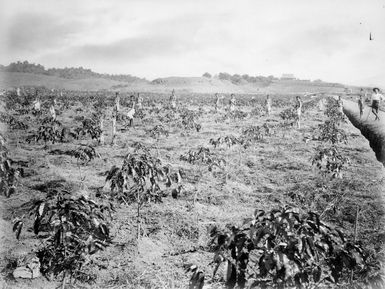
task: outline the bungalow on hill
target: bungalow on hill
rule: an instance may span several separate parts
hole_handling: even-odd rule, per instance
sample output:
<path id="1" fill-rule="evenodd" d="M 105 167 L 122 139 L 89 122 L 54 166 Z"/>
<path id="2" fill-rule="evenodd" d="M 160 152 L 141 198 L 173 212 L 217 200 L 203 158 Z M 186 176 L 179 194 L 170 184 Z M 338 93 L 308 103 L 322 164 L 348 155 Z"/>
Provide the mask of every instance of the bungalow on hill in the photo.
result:
<path id="1" fill-rule="evenodd" d="M 282 74 L 281 79 L 282 80 L 294 80 L 296 79 L 294 75 L 292 74 Z"/>

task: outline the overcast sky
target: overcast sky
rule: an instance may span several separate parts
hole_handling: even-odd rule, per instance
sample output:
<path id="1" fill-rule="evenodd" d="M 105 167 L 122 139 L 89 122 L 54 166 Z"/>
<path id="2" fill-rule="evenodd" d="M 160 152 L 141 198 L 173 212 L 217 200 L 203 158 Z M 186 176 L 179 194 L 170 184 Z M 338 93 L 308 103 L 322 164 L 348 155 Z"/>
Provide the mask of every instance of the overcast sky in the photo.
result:
<path id="1" fill-rule="evenodd" d="M 279 76 L 283 73 L 292 73 L 303 79 L 321 79 L 349 84 L 385 86 L 385 0 L 238 0 L 234 1 L 216 0 L 146 0 L 105 1 L 89 0 L 84 1 L 54 0 L 0 0 L 0 64 L 6 64 L 19 60 L 26 60 L 50 67 L 82 66 L 98 72 L 130 74 L 150 79 L 168 76 L 200 76 L 206 71 L 212 73 L 224 72 L 254 75 L 271 75 Z M 368 39 L 371 32 L 374 40 Z"/>

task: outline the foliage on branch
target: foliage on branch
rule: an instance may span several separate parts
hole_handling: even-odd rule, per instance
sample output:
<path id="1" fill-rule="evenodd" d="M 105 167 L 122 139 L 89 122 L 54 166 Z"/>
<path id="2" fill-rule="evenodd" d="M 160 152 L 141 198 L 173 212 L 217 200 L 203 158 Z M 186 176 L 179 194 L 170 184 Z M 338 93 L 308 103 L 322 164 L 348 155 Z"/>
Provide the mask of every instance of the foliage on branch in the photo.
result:
<path id="1" fill-rule="evenodd" d="M 230 136 L 220 137 L 216 139 L 210 139 L 209 143 L 215 147 L 213 148 L 216 148 L 224 144 L 229 148 L 234 145 L 242 145 L 244 140 L 236 138 L 235 136 L 229 135 Z"/>
<path id="2" fill-rule="evenodd" d="M 346 132 L 342 129 L 337 126 L 339 125 L 335 122 L 331 120 L 326 120 L 324 123 L 319 125 L 319 135 L 318 139 L 325 142 L 329 142 L 332 144 L 343 143 L 347 144 L 347 136 Z"/>
<path id="3" fill-rule="evenodd" d="M 146 134 L 153 138 L 157 139 L 158 140 L 162 135 L 167 137 L 169 136 L 169 132 L 167 131 L 163 125 L 157 125 L 151 129 L 146 131 Z"/>
<path id="4" fill-rule="evenodd" d="M 339 150 L 337 146 L 333 145 L 332 146 L 324 147 L 320 146 L 316 148 L 316 152 L 312 159 L 312 165 L 315 165 L 321 172 L 325 174 L 330 174 L 334 178 L 342 178 L 342 171 L 350 162 L 349 158 L 342 155 Z"/>
<path id="5" fill-rule="evenodd" d="M 97 157 L 101 157 L 100 156 L 96 151 L 94 147 L 87 145 L 80 145 L 77 149 L 69 151 L 68 154 L 73 157 L 75 157 L 78 161 L 79 162 L 80 161 L 85 165 L 89 163 L 89 162 Z"/>
<path id="6" fill-rule="evenodd" d="M 42 123 L 37 132 L 35 132 L 31 135 L 26 138 L 27 142 L 29 143 L 33 140 L 38 143 L 41 139 L 42 141 L 43 139 L 44 143 L 51 142 L 52 144 L 63 141 L 62 132 L 63 128 L 61 123 L 59 121 L 50 119 L 45 119 Z"/>
<path id="7" fill-rule="evenodd" d="M 182 160 L 192 164 L 203 164 L 208 166 L 208 171 L 212 171 L 214 167 L 222 168 L 225 166 L 226 162 L 223 158 L 218 157 L 217 155 L 210 151 L 210 149 L 203 147 L 199 147 L 198 149 L 194 150 L 193 149 L 189 150 L 186 154 L 180 156 L 180 160 Z"/>
<path id="8" fill-rule="evenodd" d="M 197 123 L 198 114 L 193 111 L 189 110 L 185 110 L 180 115 L 182 119 L 181 123 L 182 127 L 186 130 L 191 130 L 195 129 L 198 133 L 201 129 L 201 124 Z"/>
<path id="9" fill-rule="evenodd" d="M 293 125 L 296 120 L 297 120 L 298 116 L 294 108 L 288 108 L 284 110 L 278 115 L 281 117 L 284 122 L 284 123 Z"/>
<path id="10" fill-rule="evenodd" d="M 84 275 L 83 268 L 89 261 L 89 256 L 103 249 L 111 243 L 111 239 L 109 227 L 109 223 L 112 217 L 113 207 L 110 205 L 99 204 L 85 196 L 75 197 L 68 191 L 61 190 L 59 191 L 54 191 L 44 199 L 35 202 L 29 214 L 34 220 L 32 229 L 36 236 L 45 234 L 42 245 L 37 254 L 40 260 L 42 273 L 47 276 L 53 275 L 58 276 L 64 274 L 68 274 L 75 278 L 79 278 Z M 19 238 L 25 221 L 19 218 L 14 224 L 13 229 L 18 240 Z"/>
<path id="11" fill-rule="evenodd" d="M 255 288 L 280 288 L 293 287 L 300 288 L 312 286 L 318 286 L 322 283 L 337 283 L 347 278 L 347 270 L 354 270 L 361 269 L 365 264 L 363 251 L 361 247 L 346 240 L 342 232 L 321 221 L 317 213 L 300 214 L 296 208 L 287 207 L 282 209 L 275 209 L 268 212 L 261 210 L 256 210 L 252 218 L 245 220 L 244 225 L 240 227 L 232 227 L 225 231 L 219 231 L 215 226 L 211 232 L 212 241 L 211 245 L 215 253 L 213 262 L 215 266 L 213 274 L 215 276 L 219 268 L 223 263 L 225 272 L 224 281 L 227 288 Z M 203 281 L 196 278 L 196 283 Z"/>
<path id="12" fill-rule="evenodd" d="M 5 197 L 9 197 L 16 192 L 16 186 L 19 178 L 21 174 L 22 170 L 18 168 L 18 170 L 11 165 L 11 161 L 8 157 L 8 152 L 5 146 L 3 137 L 0 134 L 0 193 L 4 194 Z"/>
<path id="13" fill-rule="evenodd" d="M 162 165 L 160 160 L 151 156 L 149 153 L 138 154 L 137 152 L 126 156 L 120 169 L 114 165 L 110 170 L 106 178 L 106 182 L 110 184 L 112 196 L 123 202 L 128 203 L 136 202 L 141 205 L 147 202 L 161 202 L 162 198 L 165 194 L 165 189 L 171 187 L 173 183 L 180 183 L 182 179 L 179 171 L 173 171 L 170 167 Z"/>

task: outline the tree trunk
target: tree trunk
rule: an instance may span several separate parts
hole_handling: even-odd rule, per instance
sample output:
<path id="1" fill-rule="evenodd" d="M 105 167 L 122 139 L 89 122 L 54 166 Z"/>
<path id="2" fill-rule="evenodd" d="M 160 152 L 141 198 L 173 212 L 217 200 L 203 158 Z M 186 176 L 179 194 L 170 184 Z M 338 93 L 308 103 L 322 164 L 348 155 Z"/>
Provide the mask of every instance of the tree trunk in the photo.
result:
<path id="1" fill-rule="evenodd" d="M 111 145 L 115 145 L 116 143 L 116 115 L 114 115 L 112 119 L 112 138 Z"/>
<path id="2" fill-rule="evenodd" d="M 102 116 L 100 119 L 99 125 L 101 132 L 100 136 L 99 137 L 99 143 L 100 145 L 104 145 L 104 137 L 103 132 L 104 124 L 104 120 Z"/>

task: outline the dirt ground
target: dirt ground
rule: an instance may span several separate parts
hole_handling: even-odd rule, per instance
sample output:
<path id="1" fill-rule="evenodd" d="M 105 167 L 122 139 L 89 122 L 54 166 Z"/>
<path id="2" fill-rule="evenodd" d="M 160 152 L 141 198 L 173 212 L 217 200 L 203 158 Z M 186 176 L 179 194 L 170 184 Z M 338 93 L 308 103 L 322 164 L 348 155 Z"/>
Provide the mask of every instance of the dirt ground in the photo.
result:
<path id="1" fill-rule="evenodd" d="M 152 147 L 151 152 L 159 157 L 163 163 L 188 171 L 199 178 L 197 182 L 184 181 L 185 190 L 177 200 L 168 195 L 161 204 L 150 204 L 143 209 L 142 237 L 136 247 L 136 233 L 135 205 L 119 205 L 112 224 L 113 244 L 105 250 L 95 255 L 90 271 L 98 277 L 93 284 L 77 283 L 75 288 L 186 288 L 189 277 L 182 265 L 191 263 L 199 265 L 211 276 L 213 268 L 211 264 L 213 253 L 207 250 L 209 227 L 214 224 L 223 227 L 230 224 L 241 224 L 244 218 L 251 216 L 255 209 L 270 209 L 289 204 L 299 206 L 303 211 L 312 210 L 324 214 L 324 219 L 341 227 L 348 237 L 352 238 L 356 206 L 359 205 L 358 239 L 376 254 L 380 255 L 385 241 L 384 220 L 384 203 L 385 171 L 359 130 L 350 123 L 343 124 L 343 128 L 348 132 L 349 142 L 341 146 L 343 152 L 352 162 L 344 171 L 343 178 L 333 180 L 320 174 L 310 160 L 319 141 L 310 139 L 318 125 L 327 118 L 317 107 L 305 112 L 301 129 L 287 127 L 245 149 L 237 145 L 230 148 L 224 146 L 214 149 L 209 143 L 209 139 L 229 135 L 239 136 L 243 128 L 252 125 L 274 124 L 280 122 L 279 113 L 288 106 L 273 107 L 272 115 L 250 116 L 243 120 L 222 120 L 223 112 L 216 113 L 211 105 L 201 97 L 188 107 L 195 110 L 202 109 L 203 113 L 199 120 L 202 126 L 201 132 L 192 131 L 187 134 L 184 130 L 174 126 L 169 126 L 170 134 L 157 142 L 146 135 L 146 131 L 160 121 L 152 116 L 153 123 L 135 119 L 134 127 L 118 134 L 116 145 L 112 146 L 108 144 L 95 147 L 101 157 L 92 161 L 87 165 L 77 168 L 75 159 L 64 155 L 50 155 L 48 150 L 76 148 L 78 144 L 97 144 L 88 139 L 45 146 L 41 143 L 25 143 L 25 131 L 9 130 L 5 133 L 11 158 L 16 161 L 29 161 L 28 176 L 22 179 L 17 193 L 8 198 L 0 195 L 2 216 L 0 220 L 1 240 L 0 254 L 1 284 L 4 288 L 55 288 L 60 285 L 60 281 L 49 281 L 42 277 L 32 280 L 12 279 L 10 263 L 19 255 L 36 250 L 39 244 L 32 232 L 25 231 L 18 242 L 12 231 L 12 220 L 26 212 L 23 204 L 35 198 L 44 198 L 46 191 L 38 189 L 41 184 L 66 182 L 71 184 L 78 190 L 87 191 L 91 197 L 105 184 L 105 172 L 115 165 L 120 166 L 127 152 L 133 151 L 132 144 L 138 141 Z M 227 164 L 224 169 L 209 172 L 205 166 L 191 165 L 179 159 L 180 155 L 200 146 L 209 147 L 225 159 Z M 77 115 L 91 115 L 92 109 L 78 105 L 83 111 L 76 112 L 74 106 L 57 117 L 64 125 L 73 126 Z M 110 129 L 111 123 L 106 121 L 106 142 L 111 140 Z M 326 209 L 336 196 L 342 197 L 332 208 Z M 36 129 L 37 123 L 31 118 L 29 130 Z M 251 108 L 245 105 L 240 110 L 250 112 Z M 219 277 L 210 285 L 215 287 Z"/>

